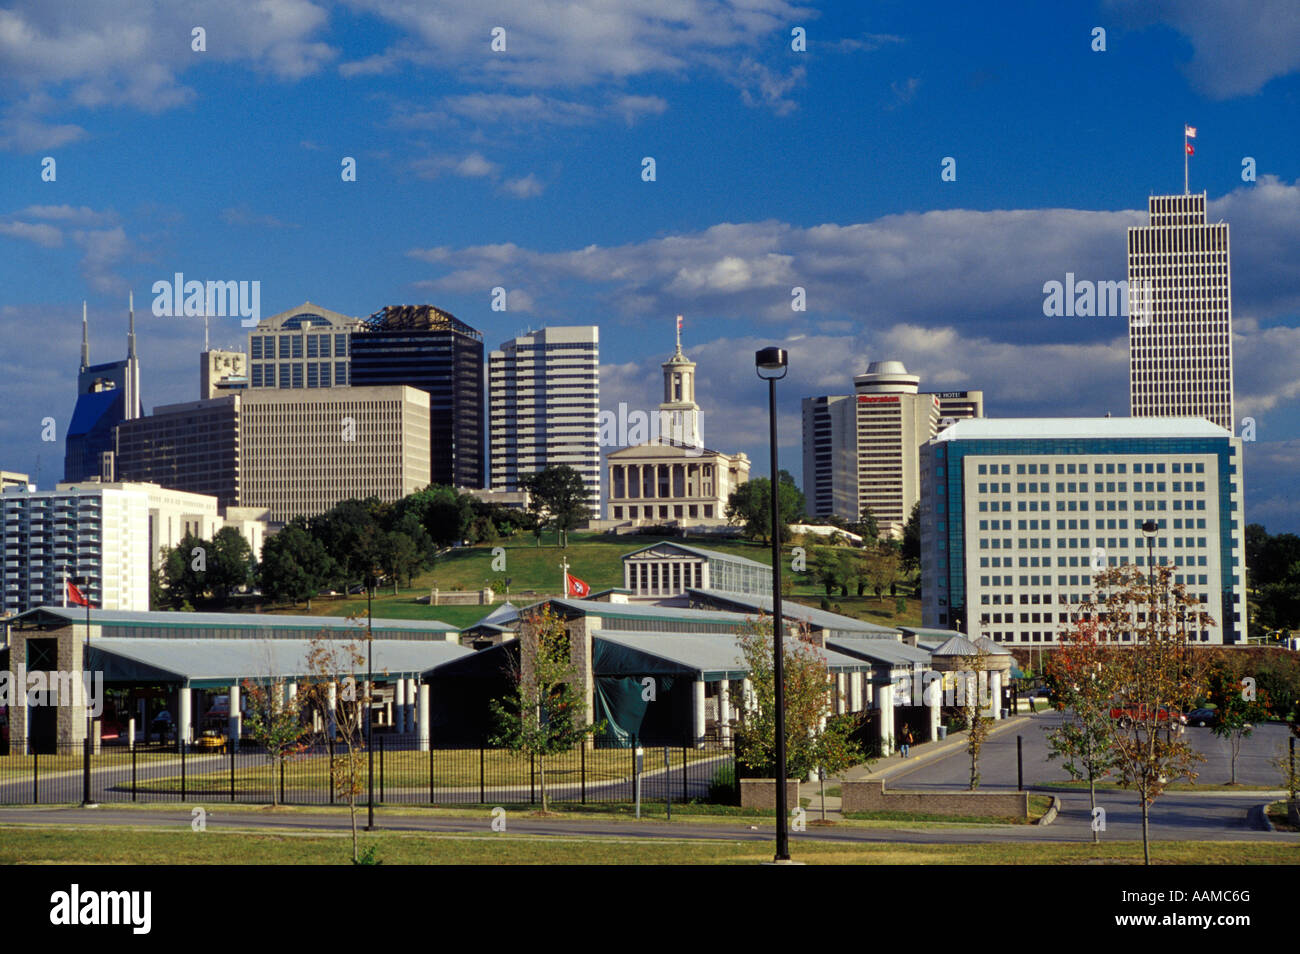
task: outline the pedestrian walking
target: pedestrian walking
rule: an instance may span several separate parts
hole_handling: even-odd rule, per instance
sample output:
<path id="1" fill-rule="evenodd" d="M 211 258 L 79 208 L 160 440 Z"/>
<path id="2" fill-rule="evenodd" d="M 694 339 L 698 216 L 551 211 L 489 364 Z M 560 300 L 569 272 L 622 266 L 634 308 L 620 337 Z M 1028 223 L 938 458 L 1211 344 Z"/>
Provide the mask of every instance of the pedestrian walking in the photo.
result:
<path id="1" fill-rule="evenodd" d="M 909 756 L 910 747 L 913 741 L 913 737 L 909 726 L 905 726 L 902 733 L 900 749 L 903 757 L 906 758 Z"/>

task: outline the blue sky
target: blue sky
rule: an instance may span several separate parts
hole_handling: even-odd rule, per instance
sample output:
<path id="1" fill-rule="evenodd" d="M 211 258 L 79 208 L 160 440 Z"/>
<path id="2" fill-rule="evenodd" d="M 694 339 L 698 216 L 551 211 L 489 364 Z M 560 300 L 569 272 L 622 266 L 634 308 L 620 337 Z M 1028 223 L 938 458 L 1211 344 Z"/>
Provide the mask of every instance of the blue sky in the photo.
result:
<path id="1" fill-rule="evenodd" d="M 791 4 L 782 0 L 512 3 L 495 0 L 261 0 L 257 2 L 17 2 L 0 11 L 0 389 L 0 468 L 37 473 L 47 487 L 61 474 L 63 429 L 74 405 L 81 300 L 89 301 L 95 362 L 123 355 L 127 289 L 135 290 L 146 407 L 195 398 L 202 320 L 152 316 L 150 286 L 178 271 L 198 280 L 260 280 L 263 316 L 309 300 L 355 316 L 395 303 L 433 302 L 483 331 L 488 346 L 542 324 L 600 324 L 603 407 L 653 407 L 677 312 L 699 371 L 706 443 L 750 455 L 766 473 L 764 394 L 751 365 L 755 347 L 784 343 L 793 363 L 780 392 L 783 464 L 799 474 L 799 398 L 846 391 L 870 360 L 901 358 L 928 389 L 984 388 L 990 416 L 1127 414 L 1126 334 L 1123 319 L 1044 318 L 1044 281 L 1124 278 L 1125 227 L 1142 222 L 1148 193 L 1181 191 L 1183 122 L 1197 126 L 1190 187 L 1208 192 L 1212 219 L 1231 223 L 1238 417 L 1255 417 L 1258 440 L 1247 446 L 1247 520 L 1300 531 L 1300 496 L 1293 493 L 1300 452 L 1300 147 L 1300 8 L 1290 0 L 1168 2 Z M 212 322 L 214 344 L 242 345 L 246 331 L 232 318 Z M 41 418 L 57 419 L 58 443 L 41 443 Z M 492 287 L 508 289 L 508 311 L 491 311 Z M 791 287 L 806 288 L 807 311 L 791 311 Z M 356 159 L 357 182 L 341 181 L 342 157 Z M 940 181 L 943 157 L 956 159 L 956 181 Z M 56 181 L 41 181 L 44 157 L 56 160 Z M 656 181 L 642 181 L 642 158 L 654 157 Z M 806 30 L 806 52 L 791 49 L 793 28 Z M 206 30 L 206 51 L 192 50 L 192 28 Z M 1256 181 L 1242 181 L 1243 158 L 1255 159 Z M 505 51 L 489 48 L 496 27 L 505 28 Z M 1105 29 L 1105 51 L 1092 50 L 1096 28 Z"/>

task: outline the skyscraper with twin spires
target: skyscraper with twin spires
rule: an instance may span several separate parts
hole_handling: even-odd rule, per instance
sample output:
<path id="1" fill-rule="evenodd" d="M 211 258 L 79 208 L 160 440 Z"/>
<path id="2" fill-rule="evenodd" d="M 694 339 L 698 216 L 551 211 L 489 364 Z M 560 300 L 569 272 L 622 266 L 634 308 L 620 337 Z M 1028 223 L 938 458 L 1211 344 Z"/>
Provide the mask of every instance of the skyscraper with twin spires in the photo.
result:
<path id="1" fill-rule="evenodd" d="M 142 417 L 139 368 L 136 345 L 132 294 L 129 299 L 129 317 L 126 360 L 90 365 L 87 316 L 84 302 L 81 356 L 76 404 L 67 429 L 65 445 L 64 481 L 82 481 L 94 477 L 114 480 L 115 427 L 124 421 Z"/>

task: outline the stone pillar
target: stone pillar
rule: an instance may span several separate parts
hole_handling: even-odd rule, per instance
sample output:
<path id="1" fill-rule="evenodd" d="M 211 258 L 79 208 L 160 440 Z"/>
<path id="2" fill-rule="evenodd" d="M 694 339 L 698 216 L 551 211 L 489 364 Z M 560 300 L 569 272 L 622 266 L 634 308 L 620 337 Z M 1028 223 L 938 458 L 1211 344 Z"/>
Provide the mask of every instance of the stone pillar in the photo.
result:
<path id="1" fill-rule="evenodd" d="M 720 737 L 724 744 L 729 744 L 731 739 L 731 728 L 730 681 L 725 679 L 718 684 L 718 710 Z"/>
<path id="2" fill-rule="evenodd" d="M 630 590 L 634 590 L 632 583 L 632 568 L 633 564 L 629 561 L 624 561 L 623 569 L 624 581 L 624 588 Z"/>
<path id="3" fill-rule="evenodd" d="M 693 683 L 693 703 L 692 707 L 693 725 L 693 735 L 697 745 L 701 744 L 706 728 L 705 715 L 706 685 L 704 681 L 698 680 Z"/>
<path id="4" fill-rule="evenodd" d="M 406 680 L 407 687 L 406 696 L 406 715 L 405 720 L 408 732 L 415 732 L 418 685 L 418 679 L 409 676 Z"/>
<path id="5" fill-rule="evenodd" d="M 178 738 L 183 744 L 193 741 L 192 728 L 192 690 L 183 687 L 178 690 L 177 723 Z"/>
<path id="6" fill-rule="evenodd" d="M 834 701 L 834 711 L 836 715 L 842 715 L 847 711 L 846 686 L 846 674 L 841 672 L 834 675 L 835 698 Z"/>
<path id="7" fill-rule="evenodd" d="M 893 750 L 891 743 L 894 730 L 894 720 L 893 687 L 892 683 L 882 683 L 874 686 L 877 703 L 876 707 L 879 711 L 879 734 L 882 756 L 891 754 Z"/>
<path id="8" fill-rule="evenodd" d="M 430 736 L 431 732 L 429 719 L 430 715 L 430 686 L 426 683 L 420 683 L 418 687 L 418 703 L 416 711 L 416 731 L 418 751 L 428 751 L 430 743 Z"/>
<path id="9" fill-rule="evenodd" d="M 938 739 L 938 732 L 941 720 L 942 690 L 942 675 L 936 672 L 928 672 L 923 676 L 924 686 L 923 692 L 925 704 L 928 709 L 928 741 L 934 741 Z"/>
<path id="10" fill-rule="evenodd" d="M 993 670 L 988 673 L 990 704 L 993 710 L 993 719 L 1001 719 L 1001 672 L 997 670 Z"/>
<path id="11" fill-rule="evenodd" d="M 862 687 L 864 674 L 860 672 L 854 672 L 849 675 L 849 707 L 851 712 L 858 712 L 863 710 Z"/>
<path id="12" fill-rule="evenodd" d="M 395 731 L 400 734 L 406 732 L 405 716 L 406 710 L 406 678 L 397 678 L 395 685 L 394 718 L 393 723 Z"/>
<path id="13" fill-rule="evenodd" d="M 228 726 L 228 739 L 232 748 L 237 749 L 242 730 L 242 719 L 240 707 L 240 686 L 236 683 L 230 686 L 228 692 L 229 705 Z"/>

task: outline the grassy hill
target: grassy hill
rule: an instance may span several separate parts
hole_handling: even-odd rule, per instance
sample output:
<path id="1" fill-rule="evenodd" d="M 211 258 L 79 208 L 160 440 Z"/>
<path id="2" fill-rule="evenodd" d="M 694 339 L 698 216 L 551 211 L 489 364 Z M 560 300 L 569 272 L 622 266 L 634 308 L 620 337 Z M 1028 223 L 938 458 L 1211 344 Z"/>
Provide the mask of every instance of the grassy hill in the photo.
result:
<path id="1" fill-rule="evenodd" d="M 418 596 L 427 596 L 432 588 L 475 590 L 502 576 L 511 578 L 510 600 L 518 606 L 561 593 L 561 562 L 568 559 L 570 573 L 588 583 L 594 592 L 623 585 L 622 556 L 659 540 L 648 536 L 617 537 L 573 533 L 568 547 L 560 550 L 552 542 L 538 547 L 531 536 L 454 550 L 439 558 L 434 568 L 416 576 L 410 589 L 401 585 L 395 597 L 391 586 L 376 593 L 372 610 L 376 618 L 436 619 L 461 628 L 472 624 L 505 600 L 503 594 L 490 606 L 432 606 L 415 602 Z M 920 601 L 908 597 L 904 613 L 895 614 L 895 599 L 887 595 L 879 602 L 872 596 L 829 597 L 832 609 L 845 615 L 888 625 L 920 625 Z M 770 564 L 770 548 L 762 544 L 733 539 L 720 541 L 688 539 L 682 542 Z M 331 616 L 366 615 L 366 600 L 355 597 L 313 599 L 311 614 Z M 817 607 L 825 590 L 795 573 L 794 600 Z M 492 569 L 497 545 L 505 550 L 505 571 Z M 265 607 L 268 612 L 307 614 L 306 607 Z"/>

